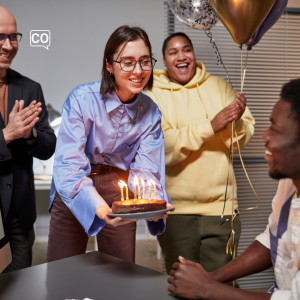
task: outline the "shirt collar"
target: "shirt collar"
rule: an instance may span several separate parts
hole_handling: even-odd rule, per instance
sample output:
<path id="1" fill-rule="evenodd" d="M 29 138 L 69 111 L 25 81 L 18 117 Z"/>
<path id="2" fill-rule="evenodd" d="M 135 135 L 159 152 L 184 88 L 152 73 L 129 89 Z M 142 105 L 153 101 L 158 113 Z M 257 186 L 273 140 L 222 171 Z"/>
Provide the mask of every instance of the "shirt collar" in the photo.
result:
<path id="1" fill-rule="evenodd" d="M 107 93 L 103 98 L 105 105 L 107 113 L 109 113 L 116 109 L 118 107 L 122 105 L 123 106 L 124 105 L 126 110 L 129 115 L 131 119 L 133 119 L 140 103 L 141 99 L 141 93 L 137 94 L 136 100 L 133 103 L 127 104 L 122 103 L 119 98 L 115 92 L 111 92 L 113 93 Z"/>

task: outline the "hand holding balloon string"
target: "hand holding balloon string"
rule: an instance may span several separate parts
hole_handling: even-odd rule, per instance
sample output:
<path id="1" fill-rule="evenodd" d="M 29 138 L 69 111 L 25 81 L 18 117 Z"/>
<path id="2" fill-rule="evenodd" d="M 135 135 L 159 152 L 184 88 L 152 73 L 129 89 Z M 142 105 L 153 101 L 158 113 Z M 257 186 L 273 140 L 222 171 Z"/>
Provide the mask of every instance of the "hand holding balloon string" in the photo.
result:
<path id="1" fill-rule="evenodd" d="M 242 116 L 246 108 L 247 103 L 247 99 L 246 98 L 242 93 L 238 93 L 236 97 L 236 100 L 226 107 L 219 112 L 214 118 L 211 122 L 211 125 L 215 134 L 219 133 L 220 132 L 226 128 L 228 124 L 234 121 L 238 121 Z"/>

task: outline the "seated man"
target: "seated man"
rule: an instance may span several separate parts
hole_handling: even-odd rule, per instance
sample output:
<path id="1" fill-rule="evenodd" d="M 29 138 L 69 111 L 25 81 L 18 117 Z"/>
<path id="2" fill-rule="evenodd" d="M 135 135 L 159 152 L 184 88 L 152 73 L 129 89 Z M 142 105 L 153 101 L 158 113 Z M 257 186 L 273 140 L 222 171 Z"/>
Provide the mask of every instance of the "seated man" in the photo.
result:
<path id="1" fill-rule="evenodd" d="M 289 299 L 300 299 L 300 178 L 300 161 L 299 157 L 300 149 L 300 79 L 291 81 L 283 86 L 279 100 L 275 105 L 270 117 L 271 125 L 262 135 L 266 150 L 266 160 L 269 166 L 269 174 L 272 178 L 280 180 L 277 193 L 272 202 L 273 211 L 269 218 L 267 229 L 238 257 L 215 272 L 207 273 L 200 264 L 192 262 L 180 257 L 180 263 L 175 263 L 168 279 L 170 291 L 177 295 L 191 299 L 228 299 L 232 300 L 239 299 L 248 300 L 253 299 L 257 300 L 264 299 L 280 300 Z M 222 284 L 245 276 L 264 271 L 273 265 L 276 281 L 275 286 L 270 293 L 261 293 L 242 290 Z"/>

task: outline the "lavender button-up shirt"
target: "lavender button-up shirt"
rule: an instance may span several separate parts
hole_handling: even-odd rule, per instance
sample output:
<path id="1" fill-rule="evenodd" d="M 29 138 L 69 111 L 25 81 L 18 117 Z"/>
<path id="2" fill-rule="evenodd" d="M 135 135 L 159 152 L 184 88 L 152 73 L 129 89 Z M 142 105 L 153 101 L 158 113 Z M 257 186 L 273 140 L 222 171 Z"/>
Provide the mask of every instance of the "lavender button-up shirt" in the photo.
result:
<path id="1" fill-rule="evenodd" d="M 111 165 L 123 170 L 130 170 L 128 181 L 129 188 L 133 190 L 132 184 L 134 174 L 139 178 L 147 179 L 151 178 L 155 181 L 157 188 L 157 199 L 163 199 L 170 203 L 170 199 L 164 187 L 165 181 L 164 137 L 161 127 L 161 113 L 157 105 L 147 96 L 141 93 L 137 95 L 136 99 L 133 103 L 125 104 L 121 102 L 115 92 L 100 96 L 100 81 L 77 86 L 70 94 L 64 104 L 62 112 L 62 120 L 57 139 L 53 172 L 53 178 L 50 195 L 50 209 L 53 202 L 56 190 L 64 202 L 81 224 L 88 235 L 96 235 L 103 227 L 106 222 L 95 215 L 96 208 L 107 203 L 96 190 L 92 181 L 88 176 L 91 171 L 90 163 L 97 164 Z M 163 233 L 165 226 L 164 219 L 157 222 L 148 222 L 148 227 L 151 234 L 156 235 Z M 114 115 L 118 122 L 111 115 Z"/>

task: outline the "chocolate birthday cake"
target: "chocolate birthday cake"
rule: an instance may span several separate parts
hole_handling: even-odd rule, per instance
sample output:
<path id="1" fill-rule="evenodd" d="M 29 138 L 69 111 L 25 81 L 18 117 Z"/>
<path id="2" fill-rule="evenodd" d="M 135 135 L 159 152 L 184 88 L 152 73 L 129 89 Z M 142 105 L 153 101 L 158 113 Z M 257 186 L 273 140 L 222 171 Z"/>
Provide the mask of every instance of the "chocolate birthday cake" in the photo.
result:
<path id="1" fill-rule="evenodd" d="M 113 202 L 112 207 L 112 212 L 116 214 L 136 213 L 145 212 L 156 211 L 166 209 L 166 201 L 164 200 L 147 200 L 143 199 L 137 200 L 136 201 L 132 199 L 133 200 L 115 201 Z"/>

